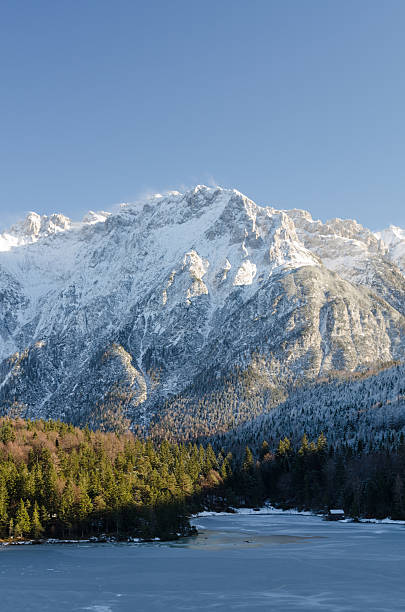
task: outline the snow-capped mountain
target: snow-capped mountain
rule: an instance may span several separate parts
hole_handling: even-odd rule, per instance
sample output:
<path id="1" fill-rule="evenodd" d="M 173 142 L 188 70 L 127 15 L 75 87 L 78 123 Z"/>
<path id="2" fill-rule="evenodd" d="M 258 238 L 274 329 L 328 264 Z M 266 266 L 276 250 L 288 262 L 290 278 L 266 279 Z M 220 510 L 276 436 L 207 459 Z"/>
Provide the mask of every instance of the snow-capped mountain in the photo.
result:
<path id="1" fill-rule="evenodd" d="M 390 260 L 397 264 L 397 265 L 405 275 L 405 230 L 392 225 L 390 227 L 382 231 L 376 233 L 376 235 L 386 246 Z"/>
<path id="2" fill-rule="evenodd" d="M 158 412 L 166 398 L 212 385 L 235 372 L 266 379 L 269 388 L 315 379 L 333 371 L 360 369 L 403 358 L 405 346 L 405 231 L 394 228 L 375 234 L 353 221 L 336 219 L 321 224 L 303 210 L 285 211 L 258 205 L 235 190 L 199 186 L 183 194 L 176 192 L 121 206 L 117 213 L 89 213 L 80 224 L 60 215 L 42 216 L 33 213 L 0 237 L 0 404 L 5 412 L 18 405 L 24 415 L 65 418 L 76 423 L 93 422 L 104 412 L 118 409 L 134 423 L 148 424 L 149 417 Z"/>

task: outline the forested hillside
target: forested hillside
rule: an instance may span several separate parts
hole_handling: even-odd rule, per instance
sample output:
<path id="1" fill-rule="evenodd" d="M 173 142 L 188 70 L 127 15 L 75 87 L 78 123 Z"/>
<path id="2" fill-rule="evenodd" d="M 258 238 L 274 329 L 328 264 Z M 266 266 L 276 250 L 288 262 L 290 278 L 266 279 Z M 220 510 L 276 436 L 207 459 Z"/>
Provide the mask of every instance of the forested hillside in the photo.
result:
<path id="1" fill-rule="evenodd" d="M 272 448 L 276 448 L 279 440 L 287 435 L 297 447 L 305 431 L 310 437 L 317 437 L 322 430 L 328 439 L 328 443 L 337 449 L 348 446 L 355 449 L 361 446 L 367 452 L 372 453 L 384 449 L 393 452 L 398 449 L 405 435 L 405 366 L 401 364 L 387 364 L 378 371 L 373 370 L 360 373 L 350 373 L 292 389 L 288 398 L 276 406 L 271 405 L 271 398 L 266 400 L 266 394 L 261 394 L 262 402 L 259 416 L 246 421 L 228 432 L 215 436 L 216 445 L 239 450 L 248 445 L 255 451 L 259 451 L 262 441 L 267 440 Z"/>
<path id="2" fill-rule="evenodd" d="M 192 533 L 188 521 L 188 514 L 195 508 L 200 508 L 205 498 L 209 501 L 211 488 L 221 485 L 230 472 L 229 459 L 220 454 L 216 457 L 211 447 L 162 443 L 157 447 L 150 441 L 137 440 L 131 433 L 124 434 L 93 432 L 59 422 L 0 419 L 0 538 L 15 537 L 51 537 L 66 538 L 112 534 L 118 537 L 164 538 L 169 539 Z"/>
<path id="3" fill-rule="evenodd" d="M 405 366 L 400 363 L 388 363 L 360 372 L 334 373 L 327 377 L 298 385 L 293 382 L 283 388 L 269 381 L 265 362 L 255 359 L 247 370 L 237 370 L 226 378 L 216 378 L 214 372 L 208 377 L 167 401 L 151 422 L 147 434 L 158 440 L 167 438 L 174 440 L 211 442 L 218 448 L 224 447 L 239 455 L 247 444 L 257 453 L 263 440 L 267 440 L 272 448 L 276 448 L 279 440 L 285 436 L 289 437 L 294 445 L 298 445 L 305 431 L 310 437 L 317 437 L 322 430 L 335 448 L 347 445 L 357 448 L 359 443 L 371 452 L 379 449 L 383 442 L 389 443 L 392 449 L 397 448 L 405 431 Z"/>
<path id="4" fill-rule="evenodd" d="M 194 534 L 189 522 L 190 514 L 204 509 L 225 510 L 233 506 L 258 506 L 268 499 L 283 507 L 296 507 L 325 512 L 331 507 L 342 506 L 351 517 L 405 518 L 405 444 L 403 434 L 394 447 L 389 439 L 382 440 L 376 448 L 367 447 L 360 439 L 356 446 L 330 444 L 323 432 L 311 439 L 304 432 L 298 445 L 285 435 L 274 447 L 265 440 L 256 448 L 235 446 L 233 454 L 227 449 L 217 447 L 215 452 L 210 444 L 156 442 L 137 438 L 132 434 L 83 430 L 61 422 L 12 420 L 4 417 L 0 422 L 0 539 L 81 538 L 85 537 L 106 538 L 171 539 Z"/>

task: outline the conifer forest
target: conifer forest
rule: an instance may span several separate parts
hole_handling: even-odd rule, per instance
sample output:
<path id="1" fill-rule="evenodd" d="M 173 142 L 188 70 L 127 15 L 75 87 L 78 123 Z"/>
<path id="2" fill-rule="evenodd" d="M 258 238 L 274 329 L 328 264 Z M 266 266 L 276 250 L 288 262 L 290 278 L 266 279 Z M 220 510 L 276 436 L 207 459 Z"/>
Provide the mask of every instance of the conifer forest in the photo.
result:
<path id="1" fill-rule="evenodd" d="M 324 512 L 333 507 L 343 507 L 347 516 L 405 519 L 405 443 L 403 434 L 394 450 L 390 440 L 372 449 L 359 439 L 356 446 L 330 444 L 323 432 L 311 440 L 304 431 L 298 445 L 285 435 L 273 448 L 265 439 L 258 445 L 224 449 L 216 439 L 209 443 L 156 441 L 137 437 L 131 432 L 105 432 L 83 429 L 58 421 L 11 419 L 7 417 L 0 421 L 0 539 L 6 539 L 81 538 L 152 539 L 156 538 L 169 540 L 196 533 L 189 523 L 190 515 L 201 510 L 232 511 L 233 507 L 261 505 L 266 499 L 283 508 L 292 507 Z"/>

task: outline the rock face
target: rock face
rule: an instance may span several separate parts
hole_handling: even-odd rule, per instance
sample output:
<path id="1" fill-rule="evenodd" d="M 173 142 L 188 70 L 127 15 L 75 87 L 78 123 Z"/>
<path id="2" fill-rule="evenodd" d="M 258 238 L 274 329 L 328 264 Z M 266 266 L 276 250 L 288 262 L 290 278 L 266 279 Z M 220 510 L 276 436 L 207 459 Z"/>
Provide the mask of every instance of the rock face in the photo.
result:
<path id="1" fill-rule="evenodd" d="M 404 271 L 405 233 L 397 228 L 374 234 L 354 221 L 335 219 L 324 224 L 300 210 L 284 211 L 258 205 L 236 191 L 200 186 L 183 194 L 177 192 L 122 206 L 116 214 L 90 212 L 81 223 L 74 223 L 62 215 L 43 217 L 30 212 L 26 220 L 0 236 L 0 401 L 3 412 L 18 409 L 24 416 L 68 419 L 75 423 L 91 422 L 104 410 L 118 410 L 133 423 L 146 426 L 168 396 L 183 392 L 203 379 L 207 385 L 237 369 L 241 372 L 260 362 L 269 386 L 315 379 L 333 371 L 360 369 L 403 358 L 405 345 L 405 282 Z"/>

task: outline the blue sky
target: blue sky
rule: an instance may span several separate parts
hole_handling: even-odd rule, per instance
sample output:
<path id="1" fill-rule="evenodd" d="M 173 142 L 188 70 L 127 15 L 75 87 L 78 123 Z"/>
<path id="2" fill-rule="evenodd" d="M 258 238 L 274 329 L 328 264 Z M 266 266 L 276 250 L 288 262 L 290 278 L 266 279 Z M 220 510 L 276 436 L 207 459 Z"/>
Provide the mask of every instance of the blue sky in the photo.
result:
<path id="1" fill-rule="evenodd" d="M 375 229 L 393 223 L 405 227 L 405 2 L 401 0 L 186 0 L 111 1 L 72 0 L 68 2 L 4 0 L 0 10 L 0 227 L 4 227 L 30 209 L 42 213 L 58 211 L 78 219 L 89 209 L 108 209 L 117 202 L 134 200 L 145 193 L 183 188 L 203 183 L 237 188 L 259 202 L 285 208 L 297 207 L 309 209 L 315 218 L 352 217 Z"/>

